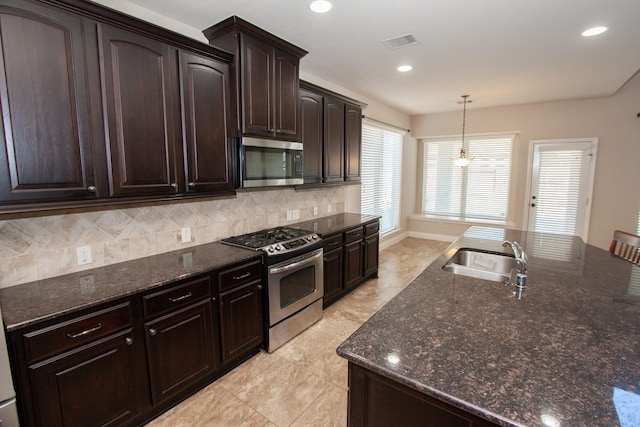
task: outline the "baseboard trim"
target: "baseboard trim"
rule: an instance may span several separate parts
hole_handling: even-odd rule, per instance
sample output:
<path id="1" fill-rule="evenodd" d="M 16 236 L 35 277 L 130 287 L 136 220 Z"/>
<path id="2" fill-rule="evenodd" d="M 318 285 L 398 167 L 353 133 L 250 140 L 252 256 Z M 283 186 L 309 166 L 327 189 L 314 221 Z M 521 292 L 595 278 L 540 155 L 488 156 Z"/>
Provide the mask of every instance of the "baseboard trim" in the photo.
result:
<path id="1" fill-rule="evenodd" d="M 392 235 L 385 236 L 380 239 L 380 250 L 383 250 L 409 237 L 409 233 L 405 231 L 397 232 L 390 234 Z"/>

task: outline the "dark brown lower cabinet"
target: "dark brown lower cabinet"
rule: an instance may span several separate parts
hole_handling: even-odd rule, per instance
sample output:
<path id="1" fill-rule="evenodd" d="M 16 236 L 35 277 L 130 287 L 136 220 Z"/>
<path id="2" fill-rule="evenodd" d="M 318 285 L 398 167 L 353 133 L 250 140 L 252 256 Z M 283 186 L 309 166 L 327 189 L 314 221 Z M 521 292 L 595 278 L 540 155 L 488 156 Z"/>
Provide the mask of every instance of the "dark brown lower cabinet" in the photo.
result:
<path id="1" fill-rule="evenodd" d="M 253 259 L 133 295 L 127 298 L 27 326 L 9 333 L 10 353 L 22 427 L 72 426 L 126 426 L 141 425 L 230 370 L 258 351 L 263 340 L 263 320 L 262 258 L 259 254 Z"/>
<path id="2" fill-rule="evenodd" d="M 379 219 L 364 224 L 344 230 L 338 234 L 323 236 L 324 262 L 324 292 L 323 307 L 326 308 L 341 298 L 369 278 L 377 276 L 379 256 Z"/>
<path id="3" fill-rule="evenodd" d="M 142 344 L 134 341 L 131 328 L 120 332 L 30 366 L 29 370 L 35 413 L 35 422 L 42 426 L 74 426 L 125 425 L 139 414 L 139 398 L 146 391 L 146 387 L 137 381 L 136 370 L 135 349 Z"/>
<path id="4" fill-rule="evenodd" d="M 222 363 L 225 364 L 256 348 L 262 343 L 263 337 L 262 306 L 262 282 L 258 280 L 238 287 L 220 294 L 220 311 L 221 345 Z"/>
<path id="5" fill-rule="evenodd" d="M 496 425 L 432 397 L 428 396 L 406 386 L 349 362 L 348 427 L 413 427 L 417 426 L 430 427 L 495 427 Z"/>
<path id="6" fill-rule="evenodd" d="M 145 323 L 147 353 L 152 400 L 156 404 L 178 393 L 184 389 L 200 380 L 215 368 L 215 363 L 213 345 L 213 319 L 210 300 L 208 298 L 197 303 L 149 322 Z"/>
<path id="7" fill-rule="evenodd" d="M 340 296 L 343 290 L 343 274 L 342 276 L 343 251 L 341 245 L 339 248 L 324 253 L 323 258 L 324 262 L 323 266 L 324 282 L 324 296 L 323 305 L 326 307 L 337 298 Z"/>

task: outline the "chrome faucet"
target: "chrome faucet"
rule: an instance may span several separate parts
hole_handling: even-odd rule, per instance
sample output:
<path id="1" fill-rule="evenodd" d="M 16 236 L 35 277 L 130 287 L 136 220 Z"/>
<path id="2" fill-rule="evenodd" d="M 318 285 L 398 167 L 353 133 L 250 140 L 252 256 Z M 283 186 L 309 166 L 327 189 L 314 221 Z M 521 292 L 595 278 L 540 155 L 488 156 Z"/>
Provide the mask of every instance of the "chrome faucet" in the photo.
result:
<path id="1" fill-rule="evenodd" d="M 510 246 L 513 252 L 519 267 L 519 270 L 515 277 L 505 284 L 508 285 L 516 285 L 516 292 L 514 293 L 518 299 L 522 299 L 523 292 L 526 287 L 528 267 L 528 259 L 526 254 L 520 245 L 516 240 L 512 242 L 505 240 L 502 244 L 503 247 Z"/>

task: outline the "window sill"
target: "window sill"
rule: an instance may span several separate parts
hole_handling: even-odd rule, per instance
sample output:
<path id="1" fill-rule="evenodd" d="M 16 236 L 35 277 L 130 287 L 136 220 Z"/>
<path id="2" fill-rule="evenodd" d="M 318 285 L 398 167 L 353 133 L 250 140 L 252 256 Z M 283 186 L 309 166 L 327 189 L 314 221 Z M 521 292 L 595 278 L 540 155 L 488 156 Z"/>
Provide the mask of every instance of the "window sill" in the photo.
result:
<path id="1" fill-rule="evenodd" d="M 456 217 L 439 216 L 417 213 L 419 214 L 413 214 L 408 217 L 411 220 L 437 222 L 441 222 L 474 226 L 497 226 L 509 229 L 514 229 L 517 225 L 511 222 L 495 220 L 467 219 Z"/>

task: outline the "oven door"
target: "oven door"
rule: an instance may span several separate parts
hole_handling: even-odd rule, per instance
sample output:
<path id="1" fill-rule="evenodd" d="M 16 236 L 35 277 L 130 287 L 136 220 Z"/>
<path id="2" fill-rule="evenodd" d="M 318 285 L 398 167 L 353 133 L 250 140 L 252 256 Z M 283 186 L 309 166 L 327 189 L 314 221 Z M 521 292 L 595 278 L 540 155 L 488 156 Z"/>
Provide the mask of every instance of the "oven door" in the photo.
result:
<path id="1" fill-rule="evenodd" d="M 288 260 L 268 267 L 268 294 L 270 327 L 304 308 L 323 297 L 323 252 L 321 248 L 312 252 L 304 254 Z"/>

